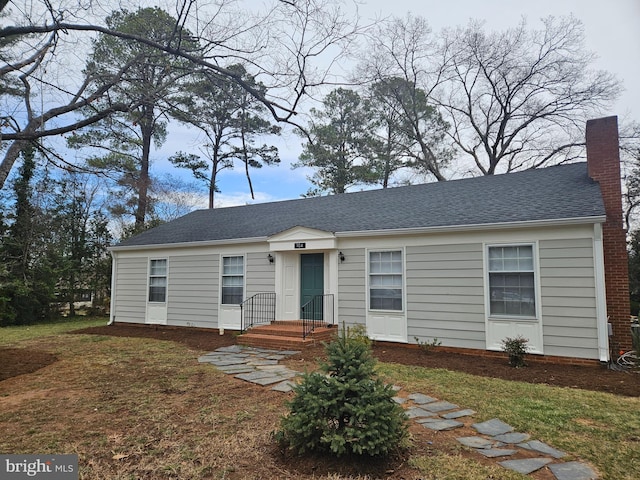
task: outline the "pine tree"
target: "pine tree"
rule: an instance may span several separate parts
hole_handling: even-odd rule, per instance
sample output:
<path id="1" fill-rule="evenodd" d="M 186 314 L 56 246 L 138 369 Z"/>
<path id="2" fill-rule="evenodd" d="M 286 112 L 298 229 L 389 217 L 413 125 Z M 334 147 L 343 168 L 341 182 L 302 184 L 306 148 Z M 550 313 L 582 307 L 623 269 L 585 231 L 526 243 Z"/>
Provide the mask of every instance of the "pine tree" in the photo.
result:
<path id="1" fill-rule="evenodd" d="M 327 361 L 320 366 L 322 371 L 304 375 L 301 383 L 294 389 L 296 396 L 288 405 L 290 413 L 281 420 L 281 430 L 275 435 L 282 445 L 300 454 L 315 451 L 327 451 L 337 456 L 348 454 L 375 456 L 384 456 L 399 448 L 406 435 L 406 417 L 401 407 L 393 401 L 394 392 L 390 386 L 383 383 L 375 374 L 375 363 L 368 339 L 357 330 L 349 331 L 343 328 L 340 337 L 326 347 Z"/>

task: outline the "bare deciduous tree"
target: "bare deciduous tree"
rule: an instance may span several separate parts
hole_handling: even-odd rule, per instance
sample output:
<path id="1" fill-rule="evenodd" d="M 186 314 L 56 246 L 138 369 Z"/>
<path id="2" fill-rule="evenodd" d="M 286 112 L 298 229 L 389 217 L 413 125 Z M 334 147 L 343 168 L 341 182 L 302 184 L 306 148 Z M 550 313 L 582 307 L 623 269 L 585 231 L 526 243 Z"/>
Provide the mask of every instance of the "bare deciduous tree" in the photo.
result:
<path id="1" fill-rule="evenodd" d="M 451 137 L 459 149 L 472 157 L 478 170 L 484 174 L 538 167 L 550 163 L 559 163 L 570 160 L 582 153 L 584 123 L 614 101 L 620 92 L 620 84 L 610 73 L 592 69 L 593 54 L 585 50 L 583 26 L 575 17 L 557 18 L 549 17 L 542 20 L 543 29 L 531 30 L 524 19 L 517 27 L 499 32 L 486 33 L 482 24 L 473 21 L 465 28 L 445 31 L 442 36 L 442 76 L 437 98 L 447 120 L 452 124 Z"/>
<path id="2" fill-rule="evenodd" d="M 329 74 L 335 62 L 347 52 L 354 37 L 360 30 L 358 19 L 345 13 L 343 0 L 272 0 L 259 8 L 252 2 L 221 0 L 212 5 L 198 6 L 193 0 L 179 0 L 171 13 L 177 18 L 176 29 L 187 28 L 202 48 L 197 52 L 184 51 L 179 44 L 157 42 L 133 33 L 111 29 L 104 25 L 104 10 L 93 16 L 92 7 L 103 8 L 100 2 L 90 2 L 80 13 L 76 1 L 65 8 L 65 1 L 55 7 L 46 0 L 39 0 L 31 10 L 17 9 L 13 13 L 4 1 L 0 12 L 8 13 L 9 25 L 0 28 L 0 39 L 9 39 L 21 45 L 11 47 L 17 60 L 5 64 L 5 49 L 2 45 L 2 76 L 11 75 L 20 77 L 24 87 L 21 97 L 24 106 L 7 110 L 21 113 L 6 115 L 1 124 L 0 142 L 7 146 L 0 166 L 0 189 L 4 183 L 21 149 L 28 143 L 37 143 L 40 147 L 42 138 L 75 131 L 116 111 L 127 111 L 131 105 L 112 104 L 106 110 L 97 110 L 93 117 L 79 119 L 70 114 L 93 103 L 98 97 L 109 98 L 109 84 L 87 95 L 92 78 L 80 78 L 74 87 L 61 84 L 60 77 L 51 77 L 45 67 L 64 57 L 63 52 L 82 50 L 81 43 L 98 33 L 142 44 L 189 61 L 195 68 L 227 78 L 244 89 L 263 105 L 276 121 L 298 124 L 295 119 L 303 99 L 317 88 L 334 80 Z M 244 64 L 248 72 L 267 88 L 257 90 L 235 71 L 224 66 L 239 63 Z M 57 101 L 56 105 L 41 103 L 40 112 L 32 106 L 33 99 L 44 90 L 48 91 L 47 98 Z M 120 1 L 116 8 L 128 7 Z"/>
<path id="3" fill-rule="evenodd" d="M 439 181 L 446 180 L 443 170 L 451 158 L 450 151 L 443 142 L 447 125 L 442 119 L 433 98 L 433 89 L 439 85 L 441 72 L 438 54 L 430 28 L 424 18 L 409 16 L 402 18 L 396 18 L 381 24 L 370 32 L 367 48 L 369 55 L 364 55 L 358 69 L 358 76 L 362 81 L 370 84 L 374 105 L 381 108 L 382 123 L 387 131 L 382 134 L 382 143 L 387 145 L 394 136 L 395 147 L 393 154 L 403 165 Z"/>

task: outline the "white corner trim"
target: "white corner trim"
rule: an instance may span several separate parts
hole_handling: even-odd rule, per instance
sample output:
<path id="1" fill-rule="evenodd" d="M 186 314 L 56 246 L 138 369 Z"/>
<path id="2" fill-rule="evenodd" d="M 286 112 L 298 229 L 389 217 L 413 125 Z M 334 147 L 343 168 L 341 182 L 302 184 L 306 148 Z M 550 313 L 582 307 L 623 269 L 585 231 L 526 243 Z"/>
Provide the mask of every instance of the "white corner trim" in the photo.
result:
<path id="1" fill-rule="evenodd" d="M 602 229 L 602 224 L 594 224 L 594 274 L 595 278 L 597 329 L 599 361 L 606 362 L 610 361 L 608 320 L 606 305 L 606 288 L 604 262 L 604 253 Z"/>
<path id="2" fill-rule="evenodd" d="M 110 299 L 110 317 L 107 325 L 112 325 L 115 321 L 116 291 L 117 265 L 117 257 L 116 252 L 110 250 L 110 254 L 112 258 L 112 273 Z"/>

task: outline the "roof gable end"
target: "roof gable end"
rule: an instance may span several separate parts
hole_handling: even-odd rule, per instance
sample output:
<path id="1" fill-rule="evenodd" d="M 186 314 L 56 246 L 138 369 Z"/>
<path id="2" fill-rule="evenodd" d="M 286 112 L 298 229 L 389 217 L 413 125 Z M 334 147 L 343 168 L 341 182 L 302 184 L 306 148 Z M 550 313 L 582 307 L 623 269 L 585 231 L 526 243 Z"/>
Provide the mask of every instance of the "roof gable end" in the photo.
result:
<path id="1" fill-rule="evenodd" d="M 296 226 L 271 236 L 267 240 L 270 246 L 270 250 L 275 251 L 303 250 L 332 249 L 336 247 L 336 237 L 332 232 L 300 226 Z"/>

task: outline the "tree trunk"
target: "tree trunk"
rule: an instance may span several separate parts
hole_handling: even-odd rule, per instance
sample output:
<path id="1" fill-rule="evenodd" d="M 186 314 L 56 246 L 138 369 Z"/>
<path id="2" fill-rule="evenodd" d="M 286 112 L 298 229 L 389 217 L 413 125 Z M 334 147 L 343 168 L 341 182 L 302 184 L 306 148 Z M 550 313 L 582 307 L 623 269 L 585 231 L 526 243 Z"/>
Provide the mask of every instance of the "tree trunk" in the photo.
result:
<path id="1" fill-rule="evenodd" d="M 140 161 L 140 169 L 138 181 L 138 200 L 135 215 L 135 230 L 138 232 L 144 229 L 145 222 L 148 208 L 148 194 L 150 183 L 149 169 L 151 144 L 153 133 L 153 109 L 148 106 L 143 106 L 143 119 L 141 120 L 142 146 L 142 155 Z"/>
<path id="2" fill-rule="evenodd" d="M 15 163 L 21 152 L 29 143 L 29 142 L 22 140 L 15 140 L 10 146 L 6 152 L 4 157 L 0 165 L 0 191 L 3 187 Z"/>

